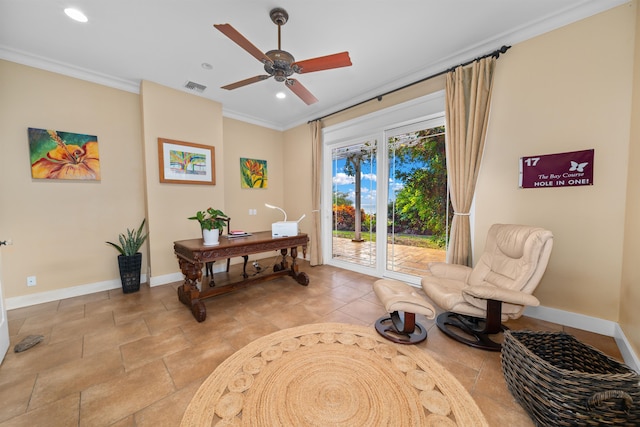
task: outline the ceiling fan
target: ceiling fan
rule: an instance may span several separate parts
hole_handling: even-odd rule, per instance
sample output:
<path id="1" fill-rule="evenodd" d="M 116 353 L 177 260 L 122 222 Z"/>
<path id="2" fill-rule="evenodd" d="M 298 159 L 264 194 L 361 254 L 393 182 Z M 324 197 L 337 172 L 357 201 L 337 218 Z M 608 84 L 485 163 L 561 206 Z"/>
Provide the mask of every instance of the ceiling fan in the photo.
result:
<path id="1" fill-rule="evenodd" d="M 275 8 L 270 11 L 271 20 L 278 26 L 278 48 L 264 53 L 242 35 L 229 24 L 213 24 L 217 29 L 257 59 L 264 64 L 265 75 L 259 75 L 223 86 L 222 89 L 231 90 L 274 77 L 276 81 L 281 82 L 309 106 L 319 100 L 297 80 L 290 77 L 294 72 L 300 74 L 348 66 L 352 65 L 348 52 L 343 52 L 296 62 L 293 56 L 288 52 L 281 49 L 281 28 L 288 20 L 288 14 L 283 8 Z"/>

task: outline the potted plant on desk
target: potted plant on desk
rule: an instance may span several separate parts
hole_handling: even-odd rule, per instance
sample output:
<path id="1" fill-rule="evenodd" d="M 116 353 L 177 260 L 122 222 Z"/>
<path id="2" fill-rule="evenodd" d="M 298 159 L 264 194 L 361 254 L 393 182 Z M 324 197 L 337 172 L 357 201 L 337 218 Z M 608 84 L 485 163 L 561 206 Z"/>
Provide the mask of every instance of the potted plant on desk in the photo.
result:
<path id="1" fill-rule="evenodd" d="M 148 236 L 148 234 L 143 234 L 143 230 L 146 219 L 143 219 L 142 223 L 136 231 L 127 229 L 127 234 L 119 234 L 119 241 L 120 245 L 112 242 L 105 242 L 114 247 L 119 252 L 118 261 L 123 293 L 130 293 L 138 291 L 140 287 L 141 267 L 142 254 L 138 251 Z"/>
<path id="2" fill-rule="evenodd" d="M 195 216 L 189 217 L 190 220 L 197 220 L 200 224 L 204 241 L 204 245 L 209 246 L 213 246 L 219 244 L 219 237 L 225 224 L 228 219 L 227 215 L 221 211 L 210 207 L 205 211 L 198 211 Z"/>

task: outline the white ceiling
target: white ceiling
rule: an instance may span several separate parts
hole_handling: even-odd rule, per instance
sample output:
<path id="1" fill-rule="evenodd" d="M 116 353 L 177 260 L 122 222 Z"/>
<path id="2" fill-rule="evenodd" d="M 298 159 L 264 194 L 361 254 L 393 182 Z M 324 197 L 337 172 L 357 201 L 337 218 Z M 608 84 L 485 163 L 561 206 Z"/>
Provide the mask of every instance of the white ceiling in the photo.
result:
<path id="1" fill-rule="evenodd" d="M 626 0 L 346 0 L 0 0 L 0 58 L 135 92 L 139 91 L 140 80 L 147 80 L 182 91 L 196 93 L 183 87 L 188 80 L 208 87 L 200 96 L 222 103 L 224 115 L 276 129 L 283 130 L 352 105 L 488 53 L 504 45 L 513 45 L 540 34 L 622 4 Z M 282 48 L 301 60 L 348 51 L 354 66 L 294 76 L 320 100 L 309 107 L 273 78 L 231 91 L 220 89 L 223 85 L 264 73 L 262 64 L 214 28 L 212 24 L 229 23 L 263 52 L 277 48 L 277 26 L 270 21 L 269 10 L 282 6 L 289 14 L 289 20 L 282 28 Z M 89 22 L 83 24 L 70 20 L 62 11 L 69 6 L 78 7 L 88 16 Z M 284 100 L 276 99 L 275 94 L 281 90 L 288 94 Z M 212 64 L 212 70 L 203 69 L 202 63 Z"/>

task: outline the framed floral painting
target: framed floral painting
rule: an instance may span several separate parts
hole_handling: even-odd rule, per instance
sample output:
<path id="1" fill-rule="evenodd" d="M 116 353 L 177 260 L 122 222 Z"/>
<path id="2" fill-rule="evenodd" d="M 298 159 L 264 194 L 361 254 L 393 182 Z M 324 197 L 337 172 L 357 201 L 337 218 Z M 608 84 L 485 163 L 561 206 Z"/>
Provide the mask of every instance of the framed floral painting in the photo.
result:
<path id="1" fill-rule="evenodd" d="M 266 189 L 268 185 L 267 160 L 261 160 L 244 158 L 240 158 L 241 184 L 241 188 L 247 188 L 254 189 L 258 188 L 262 189 Z"/>
<path id="2" fill-rule="evenodd" d="M 165 183 L 198 184 L 211 185 L 215 185 L 215 148 L 211 146 L 186 142 L 172 140 L 158 137 L 159 166 L 160 172 L 160 182 Z"/>
<path id="3" fill-rule="evenodd" d="M 97 136 L 52 130 L 33 128 L 28 128 L 28 137 L 32 178 L 39 179 L 84 180 L 100 180 L 100 163 Z"/>

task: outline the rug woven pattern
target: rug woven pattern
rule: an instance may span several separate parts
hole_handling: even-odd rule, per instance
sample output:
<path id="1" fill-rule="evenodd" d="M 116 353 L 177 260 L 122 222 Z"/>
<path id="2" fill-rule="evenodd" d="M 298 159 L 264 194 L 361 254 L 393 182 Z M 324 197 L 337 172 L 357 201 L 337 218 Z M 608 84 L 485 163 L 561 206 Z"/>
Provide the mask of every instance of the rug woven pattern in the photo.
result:
<path id="1" fill-rule="evenodd" d="M 461 384 L 445 369 L 424 352 L 412 346 L 397 345 L 384 340 L 372 328 L 336 323 L 306 325 L 279 331 L 254 341 L 225 360 L 204 382 L 194 396 L 183 417 L 182 426 L 282 425 L 291 426 L 368 426 L 374 425 L 397 426 L 488 426 L 481 411 Z"/>

